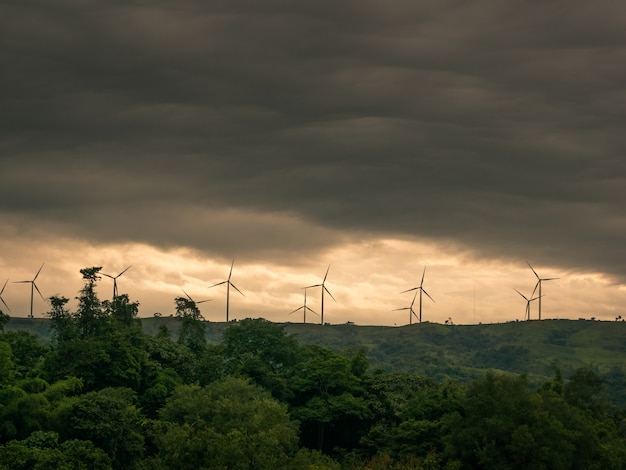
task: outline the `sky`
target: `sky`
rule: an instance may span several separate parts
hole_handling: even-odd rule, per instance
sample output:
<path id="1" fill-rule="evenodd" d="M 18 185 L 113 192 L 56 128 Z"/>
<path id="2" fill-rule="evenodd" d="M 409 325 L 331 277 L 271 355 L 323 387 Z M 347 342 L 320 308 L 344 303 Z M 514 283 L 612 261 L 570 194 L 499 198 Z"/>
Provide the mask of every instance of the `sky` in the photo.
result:
<path id="1" fill-rule="evenodd" d="M 277 322 L 302 321 L 303 287 L 321 283 L 327 271 L 324 322 L 370 325 L 405 325 L 415 290 L 424 275 L 423 322 L 466 324 L 524 320 L 526 302 L 515 290 L 530 298 L 537 279 L 528 262 L 542 278 L 559 278 L 543 283 L 542 318 L 592 318 L 610 320 L 626 315 L 626 8 L 621 2 L 456 0 L 238 1 L 174 1 L 4 0 L 0 5 L 0 286 L 7 280 L 0 307 L 12 316 L 26 317 L 30 310 L 30 284 L 14 282 L 32 279 L 43 264 L 35 283 L 45 298 L 60 294 L 74 300 L 82 285 L 80 268 L 95 266 L 114 276 L 131 266 L 117 281 L 120 292 L 139 302 L 141 317 L 174 313 L 174 299 L 186 292 L 197 301 L 207 321 L 225 320 L 226 286 L 208 287 L 226 279 L 234 262 L 231 281 L 244 295 L 231 290 L 230 319 L 263 318 Z M 321 288 L 307 289 L 307 305 L 320 315 Z M 34 317 L 43 317 L 51 306 L 34 293 Z M 97 288 L 102 299 L 112 296 L 112 280 L 104 276 Z M 531 302 L 531 318 L 538 318 L 538 301 Z M 309 311 L 306 322 L 320 322 L 320 317 Z"/>

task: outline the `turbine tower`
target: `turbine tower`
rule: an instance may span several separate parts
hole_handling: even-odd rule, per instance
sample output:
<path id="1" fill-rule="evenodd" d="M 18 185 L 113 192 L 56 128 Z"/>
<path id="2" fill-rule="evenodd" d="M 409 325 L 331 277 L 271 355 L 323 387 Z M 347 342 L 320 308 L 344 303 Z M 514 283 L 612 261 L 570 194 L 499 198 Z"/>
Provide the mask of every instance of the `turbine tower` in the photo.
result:
<path id="1" fill-rule="evenodd" d="M 414 295 L 414 297 L 409 307 L 394 309 L 394 311 L 404 310 L 408 310 L 410 311 L 409 322 L 410 326 L 412 324 L 412 320 L 413 316 L 417 317 L 417 315 L 415 312 L 413 308 L 417 295 L 417 290 Z"/>
<path id="2" fill-rule="evenodd" d="M 30 309 L 30 313 L 29 318 L 34 318 L 33 313 L 34 291 L 36 289 L 44 302 L 45 299 L 38 288 L 35 282 L 43 267 L 45 263 L 43 263 L 32 280 L 14 281 L 14 283 L 31 283 L 31 292 Z"/>
<path id="3" fill-rule="evenodd" d="M 415 290 L 415 291 L 419 291 L 419 321 L 421 324 L 422 320 L 422 304 L 423 306 L 422 298 L 422 294 L 426 294 L 426 295 L 431 301 L 435 302 L 433 298 L 427 293 L 423 287 L 423 285 L 425 274 L 426 267 L 424 267 L 423 273 L 420 284 L 419 286 L 403 291 L 400 293 L 404 293 Z"/>
<path id="4" fill-rule="evenodd" d="M 227 289 L 226 312 L 226 322 L 230 321 L 229 320 L 229 310 L 230 288 L 231 286 L 238 292 L 243 296 L 246 296 L 231 282 L 231 278 L 234 264 L 234 260 L 233 259 L 231 266 L 228 278 L 224 281 L 215 284 L 208 287 L 210 288 L 225 284 L 227 285 Z"/>
<path id="5" fill-rule="evenodd" d="M 123 275 L 126 271 L 132 267 L 132 264 L 125 269 L 121 272 L 115 276 L 103 273 L 101 273 L 102 275 L 110 278 L 113 279 L 113 299 L 114 299 L 118 296 L 117 279 L 118 278 Z"/>
<path id="6" fill-rule="evenodd" d="M 2 294 L 4 291 L 8 282 L 8 279 L 7 279 L 4 284 L 1 290 L 0 291 L 0 300 L 5 306 L 9 312 L 11 311 L 9 307 L 2 297 Z"/>
<path id="7" fill-rule="evenodd" d="M 321 295 L 321 323 L 323 326 L 324 322 L 324 296 L 325 292 L 329 294 L 334 301 L 336 301 L 336 300 L 331 293 L 327 288 L 325 284 L 328 274 L 330 268 L 330 264 L 327 269 L 326 273 L 323 279 L 322 283 L 305 287 L 305 289 L 310 288 L 317 287 L 321 287 L 322 292 Z"/>
<path id="8" fill-rule="evenodd" d="M 301 309 L 303 309 L 303 323 L 306 324 L 306 314 L 307 310 L 308 310 L 315 314 L 319 316 L 314 310 L 307 306 L 306 299 L 307 301 L 307 296 L 306 292 L 308 287 L 302 289 L 304 289 L 304 305 L 296 309 L 289 313 L 289 315 L 293 314 Z"/>
<path id="9" fill-rule="evenodd" d="M 526 300 L 525 319 L 526 320 L 530 320 L 531 314 L 530 307 L 530 303 L 535 300 L 539 299 L 539 295 L 538 297 L 531 298 L 529 299 L 518 290 L 514 289 L 520 296 Z M 534 290 L 533 293 L 534 295 Z"/>
<path id="10" fill-rule="evenodd" d="M 541 317 L 542 311 L 541 305 L 542 291 L 542 281 L 549 281 L 558 279 L 560 278 L 541 278 L 530 264 L 531 263 L 527 262 L 528 265 L 535 275 L 537 279 L 537 282 L 530 297 L 532 297 L 537 289 L 538 287 L 538 319 L 541 320 L 542 316 Z"/>

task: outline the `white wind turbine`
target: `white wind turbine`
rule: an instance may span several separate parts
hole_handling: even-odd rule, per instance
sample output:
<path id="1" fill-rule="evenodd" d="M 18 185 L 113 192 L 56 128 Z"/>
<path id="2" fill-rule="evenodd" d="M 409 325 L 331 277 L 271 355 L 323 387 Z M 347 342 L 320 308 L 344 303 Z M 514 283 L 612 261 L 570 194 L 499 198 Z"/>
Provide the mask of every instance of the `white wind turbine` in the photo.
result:
<path id="1" fill-rule="evenodd" d="M 325 285 L 328 274 L 330 268 L 330 264 L 323 279 L 323 281 L 319 284 L 313 285 L 305 287 L 304 289 L 317 287 L 321 287 L 321 324 L 324 325 L 324 296 L 325 292 L 329 294 L 334 301 L 337 301 L 332 294 Z"/>
<path id="2" fill-rule="evenodd" d="M 227 285 L 227 289 L 226 312 L 226 322 L 230 321 L 229 320 L 229 310 L 230 288 L 231 286 L 238 292 L 243 296 L 246 296 L 231 282 L 231 278 L 234 264 L 234 260 L 233 259 L 231 266 L 228 278 L 224 281 L 215 284 L 208 287 L 210 288 L 225 284 Z"/>
<path id="3" fill-rule="evenodd" d="M 427 293 L 423 287 L 423 285 L 425 274 L 426 267 L 424 267 L 423 273 L 420 284 L 419 286 L 403 291 L 400 293 L 405 293 L 413 290 L 418 291 L 419 289 L 419 321 L 421 324 L 422 320 L 422 304 L 423 306 L 422 297 L 422 293 L 426 295 L 431 301 L 435 302 L 433 298 Z"/>
<path id="4" fill-rule="evenodd" d="M 37 290 L 43 301 L 46 301 L 44 297 L 41 293 L 35 282 L 41 271 L 45 263 L 43 263 L 32 280 L 14 281 L 14 283 L 30 283 L 31 285 L 30 311 L 29 318 L 33 318 L 33 310 L 34 294 L 34 290 Z"/>

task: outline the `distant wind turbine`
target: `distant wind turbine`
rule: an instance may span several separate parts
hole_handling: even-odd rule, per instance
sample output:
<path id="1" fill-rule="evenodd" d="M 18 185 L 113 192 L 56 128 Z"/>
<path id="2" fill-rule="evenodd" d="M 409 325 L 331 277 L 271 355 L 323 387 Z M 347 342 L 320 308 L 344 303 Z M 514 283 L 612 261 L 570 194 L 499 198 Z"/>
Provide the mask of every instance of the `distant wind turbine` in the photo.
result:
<path id="1" fill-rule="evenodd" d="M 307 306 L 307 296 L 306 292 L 308 287 L 302 289 L 304 289 L 304 305 L 296 309 L 289 313 L 289 315 L 290 315 L 302 309 L 303 311 L 303 323 L 306 324 L 306 316 L 307 310 L 308 310 L 315 314 L 319 316 L 314 310 Z"/>
<path id="2" fill-rule="evenodd" d="M 435 302 L 433 298 L 427 293 L 423 287 L 423 285 L 425 274 L 426 267 L 424 267 L 423 273 L 420 284 L 419 286 L 403 291 L 400 293 L 404 293 L 415 290 L 418 291 L 419 289 L 419 321 L 421 324 L 422 320 L 422 293 L 426 294 L 427 297 L 434 302 Z"/>
<path id="3" fill-rule="evenodd" d="M 531 263 L 527 262 L 528 265 L 536 276 L 537 280 L 535 287 L 531 296 L 532 297 L 537 289 L 538 287 L 538 319 L 541 320 L 542 308 L 541 300 L 542 296 L 542 281 L 549 281 L 558 279 L 560 278 L 541 278 L 530 264 Z"/>
<path id="4" fill-rule="evenodd" d="M 308 286 L 304 289 L 318 287 L 321 287 L 322 292 L 321 295 L 321 323 L 323 326 L 324 322 L 324 296 L 325 292 L 329 294 L 334 301 L 336 301 L 336 300 L 331 293 L 326 287 L 325 284 L 328 274 L 330 268 L 330 264 L 327 269 L 326 273 L 323 279 L 322 283 L 314 285 Z"/>
<path id="5" fill-rule="evenodd" d="M 121 272 L 115 276 L 103 273 L 101 273 L 102 275 L 107 277 L 113 279 L 113 298 L 114 300 L 118 296 L 117 279 L 121 276 L 128 270 L 133 266 L 131 265 L 125 269 Z"/>
<path id="6" fill-rule="evenodd" d="M 13 283 L 31 283 L 31 294 L 30 309 L 30 313 L 29 317 L 33 319 L 33 310 L 34 294 L 34 290 L 36 290 L 45 302 L 45 299 L 38 288 L 35 282 L 41 271 L 45 263 L 43 263 L 32 280 L 16 281 Z"/>
<path id="7" fill-rule="evenodd" d="M 413 308 L 417 295 L 417 290 L 414 295 L 414 297 L 409 307 L 394 309 L 394 311 L 405 310 L 409 310 L 410 312 L 409 321 L 410 319 L 409 324 L 412 324 L 412 319 L 414 315 L 417 319 L 417 315 L 415 312 Z"/>
<path id="8" fill-rule="evenodd" d="M 540 298 L 539 296 L 537 297 L 532 298 L 532 294 L 530 299 L 523 295 L 519 290 L 515 289 L 514 289 L 520 296 L 526 300 L 525 319 L 526 320 L 530 320 L 531 314 L 530 307 L 530 303 Z M 534 295 L 534 290 L 533 293 Z"/>
<path id="9" fill-rule="evenodd" d="M 231 286 L 238 292 L 243 296 L 246 296 L 231 282 L 231 278 L 234 264 L 234 260 L 233 259 L 231 266 L 228 278 L 224 281 L 215 284 L 208 287 L 210 288 L 225 284 L 227 285 L 227 289 L 226 312 L 226 322 L 230 321 L 229 320 L 229 308 L 230 288 Z"/>
<path id="10" fill-rule="evenodd" d="M 0 291 L 0 300 L 5 306 L 9 312 L 11 311 L 9 307 L 2 297 L 2 294 L 4 291 L 8 282 L 8 279 L 7 279 L 4 284 L 1 290 Z"/>
<path id="11" fill-rule="evenodd" d="M 190 301 L 197 305 L 198 304 L 204 303 L 212 300 L 213 299 L 208 299 L 199 301 L 195 301 L 183 288 L 182 290 Z"/>

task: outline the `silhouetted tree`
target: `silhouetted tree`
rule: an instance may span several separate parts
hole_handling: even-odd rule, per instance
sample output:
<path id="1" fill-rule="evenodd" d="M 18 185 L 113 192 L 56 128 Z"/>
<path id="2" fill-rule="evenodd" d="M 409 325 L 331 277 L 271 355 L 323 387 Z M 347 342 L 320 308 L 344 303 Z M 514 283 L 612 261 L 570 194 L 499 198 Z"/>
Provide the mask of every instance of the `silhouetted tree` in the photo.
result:
<path id="1" fill-rule="evenodd" d="M 3 331 L 4 329 L 5 324 L 10 320 L 10 316 L 7 314 L 5 314 L 0 308 L 0 331 Z"/>
<path id="2" fill-rule="evenodd" d="M 205 327 L 202 316 L 195 302 L 187 298 L 181 297 L 175 298 L 176 308 L 176 317 L 181 323 L 179 334 L 178 342 L 187 346 L 196 356 L 200 356 L 203 352 L 206 346 Z"/>

